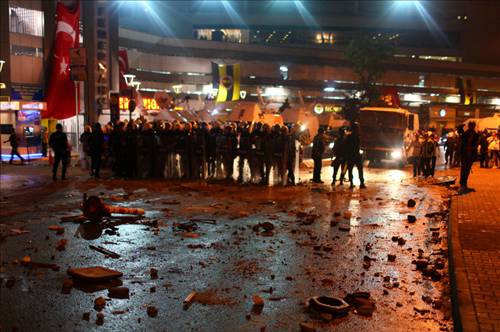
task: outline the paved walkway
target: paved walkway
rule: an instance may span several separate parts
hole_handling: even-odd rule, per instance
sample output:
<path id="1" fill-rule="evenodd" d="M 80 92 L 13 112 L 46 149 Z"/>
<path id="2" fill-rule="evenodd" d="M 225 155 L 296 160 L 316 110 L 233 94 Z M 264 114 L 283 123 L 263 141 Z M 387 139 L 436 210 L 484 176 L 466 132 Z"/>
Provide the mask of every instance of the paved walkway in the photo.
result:
<path id="1" fill-rule="evenodd" d="M 464 195 L 454 196 L 452 200 L 450 222 L 451 256 L 450 269 L 454 280 L 455 304 L 458 310 L 463 331 L 500 331 L 500 169 L 481 169 L 475 164 L 468 185 L 477 191 Z"/>

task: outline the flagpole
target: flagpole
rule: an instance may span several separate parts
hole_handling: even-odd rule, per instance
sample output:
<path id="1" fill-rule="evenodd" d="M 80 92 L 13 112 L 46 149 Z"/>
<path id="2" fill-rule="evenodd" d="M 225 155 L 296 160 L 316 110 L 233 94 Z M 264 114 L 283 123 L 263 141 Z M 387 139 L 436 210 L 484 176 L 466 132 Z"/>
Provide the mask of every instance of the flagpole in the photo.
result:
<path id="1" fill-rule="evenodd" d="M 79 153 L 79 109 L 79 102 L 78 97 L 79 93 L 78 88 L 78 81 L 76 81 L 74 82 L 75 86 L 75 103 L 76 123 L 76 127 L 77 125 L 76 132 L 76 151 Z"/>

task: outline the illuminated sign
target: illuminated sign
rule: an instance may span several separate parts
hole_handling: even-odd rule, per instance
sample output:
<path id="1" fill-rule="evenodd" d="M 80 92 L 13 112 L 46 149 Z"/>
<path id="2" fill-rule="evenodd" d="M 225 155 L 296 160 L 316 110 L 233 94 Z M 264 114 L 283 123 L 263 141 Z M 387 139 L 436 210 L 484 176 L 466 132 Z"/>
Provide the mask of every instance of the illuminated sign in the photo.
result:
<path id="1" fill-rule="evenodd" d="M 154 98 L 143 98 L 142 100 L 143 104 L 143 108 L 146 110 L 160 110 L 160 108 L 158 104 Z M 128 108 L 130 99 L 127 97 L 120 97 L 119 100 L 119 106 L 120 110 L 124 111 L 128 111 Z"/>
<path id="2" fill-rule="evenodd" d="M 445 117 L 447 113 L 445 109 L 441 109 L 439 112 L 440 117 Z"/>
<path id="3" fill-rule="evenodd" d="M 322 114 L 324 112 L 324 108 L 322 104 L 318 104 L 314 105 L 314 112 L 317 114 Z"/>
<path id="4" fill-rule="evenodd" d="M 28 102 L 26 103 L 21 103 L 21 109 L 26 110 L 46 110 L 45 103 L 41 102 Z"/>
<path id="5" fill-rule="evenodd" d="M 5 110 L 19 110 L 20 108 L 20 103 L 17 101 L 11 101 L 9 102 L 0 102 L 0 110 L 4 111 Z"/>
<path id="6" fill-rule="evenodd" d="M 315 104 L 313 109 L 316 114 L 329 113 L 338 113 L 343 109 L 339 106 L 334 105 L 326 104 L 328 105 L 319 104 Z"/>

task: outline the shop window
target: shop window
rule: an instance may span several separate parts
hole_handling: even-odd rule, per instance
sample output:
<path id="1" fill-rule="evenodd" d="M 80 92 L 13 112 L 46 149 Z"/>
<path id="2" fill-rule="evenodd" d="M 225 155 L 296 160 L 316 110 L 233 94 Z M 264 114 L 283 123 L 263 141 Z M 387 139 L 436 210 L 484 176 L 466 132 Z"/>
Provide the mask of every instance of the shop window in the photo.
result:
<path id="1" fill-rule="evenodd" d="M 44 36 L 44 16 L 42 11 L 18 7 L 9 7 L 9 31 L 11 32 L 25 34 L 42 37 Z"/>
<path id="2" fill-rule="evenodd" d="M 43 50 L 42 48 L 30 47 L 18 45 L 11 45 L 11 54 L 19 56 L 19 55 L 35 57 L 43 57 Z"/>

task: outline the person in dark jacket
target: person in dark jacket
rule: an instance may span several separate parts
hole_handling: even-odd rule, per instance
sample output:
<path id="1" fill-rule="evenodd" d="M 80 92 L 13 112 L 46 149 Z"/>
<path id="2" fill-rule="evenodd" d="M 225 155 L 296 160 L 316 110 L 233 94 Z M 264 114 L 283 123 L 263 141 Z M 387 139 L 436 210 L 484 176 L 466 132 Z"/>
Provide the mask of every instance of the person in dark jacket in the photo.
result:
<path id="1" fill-rule="evenodd" d="M 59 163 L 62 163 L 62 172 L 61 177 L 64 181 L 66 178 L 66 171 L 68 159 L 69 149 L 68 143 L 67 136 L 62 130 L 63 129 L 62 125 L 58 123 L 56 126 L 56 131 L 50 135 L 49 142 L 49 146 L 53 149 L 54 153 L 54 162 L 52 171 L 53 175 L 53 180 L 57 180 L 57 172 Z"/>
<path id="2" fill-rule="evenodd" d="M 101 127 L 100 123 L 95 123 L 90 137 L 90 144 L 91 166 L 91 176 L 95 176 L 95 178 L 100 178 L 100 173 L 101 163 L 104 145 L 104 136 Z"/>
<path id="3" fill-rule="evenodd" d="M 250 164 L 250 155 L 252 147 L 251 136 L 250 137 L 251 126 L 250 124 L 242 123 L 239 129 L 240 133 L 238 151 L 239 160 L 238 161 L 238 182 L 241 183 L 243 182 L 243 176 L 245 160 Z"/>
<path id="4" fill-rule="evenodd" d="M 488 158 L 488 140 L 487 142 L 488 136 L 488 132 L 489 131 L 485 130 L 480 134 L 479 143 L 479 152 L 480 168 L 488 168 L 489 161 Z"/>
<path id="5" fill-rule="evenodd" d="M 323 154 L 325 150 L 324 133 L 324 129 L 319 127 L 318 134 L 313 138 L 312 156 L 314 163 L 314 168 L 313 177 L 312 181 L 316 183 L 324 183 L 321 180 L 322 158 Z"/>
<path id="6" fill-rule="evenodd" d="M 479 136 L 475 130 L 476 122 L 469 122 L 467 131 L 463 131 L 463 125 L 458 127 L 458 132 L 460 136 L 460 154 L 461 158 L 460 171 L 460 193 L 464 193 L 471 190 L 467 185 L 468 179 L 472 165 L 477 155 L 477 149 L 479 141 Z"/>
<path id="7" fill-rule="evenodd" d="M 23 164 L 24 162 L 24 160 L 18 151 L 19 139 L 16 133 L 14 128 L 12 128 L 11 133 L 8 140 L 3 143 L 5 143 L 10 142 L 11 148 L 11 157 L 9 163 L 12 164 L 14 156 L 15 154 L 20 159 Z"/>
<path id="8" fill-rule="evenodd" d="M 360 148 L 360 137 L 358 125 L 354 122 L 351 126 L 351 129 L 346 136 L 346 156 L 349 174 L 350 188 L 354 188 L 353 181 L 353 169 L 355 165 L 357 169 L 360 182 L 360 188 L 366 188 L 364 181 L 363 166 L 363 162 L 361 153 Z"/>
<path id="9" fill-rule="evenodd" d="M 456 146 L 456 138 L 454 134 L 455 133 L 449 133 L 445 144 L 445 164 L 451 166 L 449 167 L 453 167 L 453 157 Z"/>

